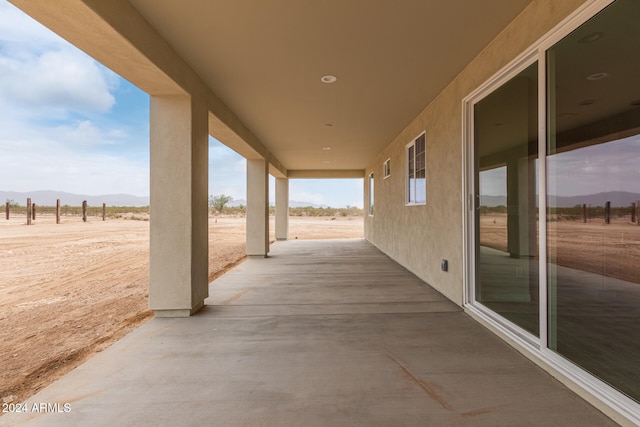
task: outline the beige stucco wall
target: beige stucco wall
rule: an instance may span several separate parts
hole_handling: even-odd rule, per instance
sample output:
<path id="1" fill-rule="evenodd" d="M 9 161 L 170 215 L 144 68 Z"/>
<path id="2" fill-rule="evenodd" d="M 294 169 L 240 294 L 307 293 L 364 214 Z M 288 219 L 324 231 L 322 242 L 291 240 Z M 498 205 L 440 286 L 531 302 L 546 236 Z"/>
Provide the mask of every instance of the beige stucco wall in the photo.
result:
<path id="1" fill-rule="evenodd" d="M 463 194 L 462 100 L 469 94 L 533 44 L 583 4 L 586 0 L 535 0 L 482 51 L 376 158 L 375 162 L 368 167 L 366 173 L 374 172 L 375 180 L 374 188 L 375 212 L 374 217 L 365 217 L 365 237 L 384 252 L 459 305 L 463 304 Z M 405 146 L 426 130 L 427 205 L 422 206 L 405 206 L 406 165 Z M 383 161 L 391 157 L 391 176 L 386 179 L 382 178 Z M 449 272 L 442 272 L 439 265 L 442 259 L 449 260 Z"/>

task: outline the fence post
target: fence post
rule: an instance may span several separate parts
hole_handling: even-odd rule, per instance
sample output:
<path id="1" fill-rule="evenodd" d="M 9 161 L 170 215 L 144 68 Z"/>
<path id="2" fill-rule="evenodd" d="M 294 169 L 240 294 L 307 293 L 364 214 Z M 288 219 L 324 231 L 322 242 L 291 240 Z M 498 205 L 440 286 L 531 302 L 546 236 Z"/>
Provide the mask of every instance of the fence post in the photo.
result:
<path id="1" fill-rule="evenodd" d="M 605 222 L 606 224 L 610 224 L 611 205 L 611 202 L 609 201 L 608 200 L 605 204 Z"/>
<path id="2" fill-rule="evenodd" d="M 32 219 L 32 205 L 31 198 L 27 198 L 27 225 L 31 225 Z"/>
<path id="3" fill-rule="evenodd" d="M 6 220 L 9 220 L 10 218 L 10 203 L 8 200 L 6 203 Z"/>
<path id="4" fill-rule="evenodd" d="M 632 203 L 631 212 L 631 221 L 632 223 L 636 222 L 636 202 Z"/>
<path id="5" fill-rule="evenodd" d="M 36 203 L 32 203 L 32 219 L 35 220 L 36 220 Z"/>
<path id="6" fill-rule="evenodd" d="M 60 224 L 60 199 L 57 199 L 56 204 L 56 224 Z"/>
<path id="7" fill-rule="evenodd" d="M 637 221 L 636 223 L 639 227 L 640 225 L 640 200 L 638 200 L 638 202 L 636 204 L 637 211 L 636 216 Z"/>
<path id="8" fill-rule="evenodd" d="M 83 222 L 86 222 L 87 220 L 87 204 L 86 200 L 82 202 L 82 216 Z"/>
<path id="9" fill-rule="evenodd" d="M 583 211 L 583 223 L 587 223 L 587 205 L 585 204 L 582 205 Z"/>
<path id="10" fill-rule="evenodd" d="M 102 221 L 105 221 L 106 217 L 106 205 L 104 202 L 102 205 Z"/>

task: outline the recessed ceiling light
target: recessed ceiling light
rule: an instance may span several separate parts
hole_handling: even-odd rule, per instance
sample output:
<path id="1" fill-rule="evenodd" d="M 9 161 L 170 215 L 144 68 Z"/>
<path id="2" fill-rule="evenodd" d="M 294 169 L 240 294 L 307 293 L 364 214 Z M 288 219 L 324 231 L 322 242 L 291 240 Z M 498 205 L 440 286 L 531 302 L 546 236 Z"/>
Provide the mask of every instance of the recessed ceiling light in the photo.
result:
<path id="1" fill-rule="evenodd" d="M 331 150 L 331 147 L 326 146 L 321 148 L 323 149 L 321 150 L 327 151 Z"/>
<path id="2" fill-rule="evenodd" d="M 337 81 L 337 77 L 332 75 L 325 75 L 321 77 L 321 81 L 328 84 L 333 83 Z"/>
<path id="3" fill-rule="evenodd" d="M 602 72 L 598 72 L 600 73 L 595 73 L 590 75 L 586 77 L 587 80 L 594 81 L 603 79 L 608 77 L 609 75 L 608 73 Z"/>
<path id="4" fill-rule="evenodd" d="M 585 36 L 578 41 L 581 43 L 591 43 L 596 41 L 600 39 L 604 36 L 604 32 L 595 32 Z"/>
<path id="5" fill-rule="evenodd" d="M 323 126 L 328 127 L 333 127 L 333 124 L 329 123 L 327 123 Z"/>

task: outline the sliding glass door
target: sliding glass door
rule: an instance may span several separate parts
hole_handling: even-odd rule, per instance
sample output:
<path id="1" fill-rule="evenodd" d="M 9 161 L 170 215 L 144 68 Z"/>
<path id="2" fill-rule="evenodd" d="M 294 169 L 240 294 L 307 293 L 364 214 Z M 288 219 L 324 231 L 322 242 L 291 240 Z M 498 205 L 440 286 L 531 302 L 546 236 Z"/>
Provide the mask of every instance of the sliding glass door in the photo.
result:
<path id="1" fill-rule="evenodd" d="M 468 227 L 470 265 L 467 293 L 470 306 L 538 349 L 540 357 L 551 357 L 573 372 L 588 373 L 602 381 L 596 387 L 609 390 L 603 382 L 640 403 L 640 171 L 640 0 L 616 0 L 563 37 L 543 42 L 517 63 L 468 98 L 466 106 L 470 193 Z"/>

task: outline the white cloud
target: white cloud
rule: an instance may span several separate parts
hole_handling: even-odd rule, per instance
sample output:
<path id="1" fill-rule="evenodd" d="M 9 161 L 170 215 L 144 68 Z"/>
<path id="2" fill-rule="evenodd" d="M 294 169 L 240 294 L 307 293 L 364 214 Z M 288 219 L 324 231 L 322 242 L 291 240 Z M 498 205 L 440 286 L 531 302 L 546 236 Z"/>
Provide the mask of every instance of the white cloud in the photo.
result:
<path id="1" fill-rule="evenodd" d="M 640 192 L 638 185 L 640 177 L 640 171 L 637 160 L 640 155 L 640 136 L 636 135 L 628 138 L 607 142 L 557 154 L 549 157 L 548 166 L 548 183 L 551 195 L 570 196 L 611 191 L 619 191 Z"/>
<path id="2" fill-rule="evenodd" d="M 110 90 L 113 86 L 112 78 L 91 59 L 84 54 L 68 49 L 64 50 L 47 52 L 39 56 L 18 59 L 0 55 L 0 73 L 3 77 L 0 81 L 0 95 L 6 103 L 16 107 L 26 108 L 35 113 L 45 113 L 49 110 L 68 111 L 85 111 L 106 112 L 114 105 L 115 99 Z"/>
<path id="3" fill-rule="evenodd" d="M 127 138 L 129 135 L 124 131 L 120 129 L 110 129 L 106 132 L 105 136 L 110 140 L 117 140 Z"/>
<path id="4" fill-rule="evenodd" d="M 225 146 L 216 140 L 211 137 L 209 139 L 209 155 L 210 159 L 223 159 L 229 157 L 233 152 Z"/>
<path id="5" fill-rule="evenodd" d="M 88 120 L 72 122 L 71 124 L 63 125 L 51 129 L 51 133 L 52 137 L 70 147 L 91 147 L 103 145 L 114 145 L 119 143 L 125 139 L 127 135 L 124 131 L 117 129 L 102 129 L 92 122 Z"/>
<path id="6" fill-rule="evenodd" d="M 80 150 L 54 139 L 44 137 L 19 140 L 8 140 L 0 137 L 0 144 L 3 150 L 0 171 L 0 180 L 3 189 L 15 191 L 27 191 L 47 189 L 86 194 L 126 193 L 146 196 L 149 192 L 149 168 L 147 159 L 133 160 L 102 153 Z"/>
<path id="7" fill-rule="evenodd" d="M 302 202 L 310 202 L 319 205 L 325 205 L 325 199 L 322 193 L 315 193 L 309 192 L 302 190 L 295 190 L 290 192 L 290 200 Z"/>
<path id="8" fill-rule="evenodd" d="M 224 186 L 216 189 L 216 191 L 210 191 L 210 195 L 218 195 L 222 194 L 230 196 L 235 200 L 245 199 L 245 191 L 241 191 L 238 187 L 234 186 Z"/>
<path id="9" fill-rule="evenodd" d="M 225 146 L 214 138 L 210 136 L 209 153 L 209 195 L 215 195 L 224 194 L 232 196 L 235 200 L 242 199 L 246 199 L 246 159 Z"/>
<path id="10" fill-rule="evenodd" d="M 44 51 L 57 46 L 69 46 L 69 43 L 63 40 L 50 30 L 38 23 L 32 18 L 11 4 L 3 0 L 0 0 L 0 43 L 6 43 L 5 49 L 21 51 Z"/>
<path id="11" fill-rule="evenodd" d="M 246 159 L 243 158 L 234 162 L 233 168 L 233 172 L 246 174 Z"/>
<path id="12" fill-rule="evenodd" d="M 63 115 L 70 111 L 79 111 L 106 112 L 114 105 L 115 99 L 111 92 L 116 89 L 119 82 L 118 76 L 38 23 L 10 4 L 0 0 L 0 90 L 0 107 L 9 108 L 17 115 L 16 109 L 23 109 L 22 115 L 38 116 Z"/>
<path id="13" fill-rule="evenodd" d="M 480 193 L 483 195 L 499 196 L 498 195 L 506 196 L 506 166 L 500 167 L 480 172 Z"/>

